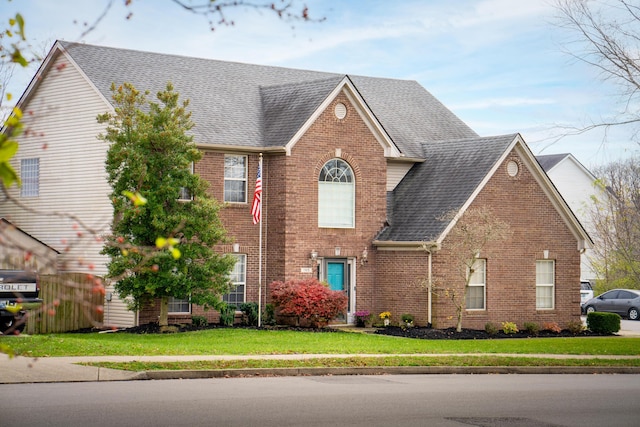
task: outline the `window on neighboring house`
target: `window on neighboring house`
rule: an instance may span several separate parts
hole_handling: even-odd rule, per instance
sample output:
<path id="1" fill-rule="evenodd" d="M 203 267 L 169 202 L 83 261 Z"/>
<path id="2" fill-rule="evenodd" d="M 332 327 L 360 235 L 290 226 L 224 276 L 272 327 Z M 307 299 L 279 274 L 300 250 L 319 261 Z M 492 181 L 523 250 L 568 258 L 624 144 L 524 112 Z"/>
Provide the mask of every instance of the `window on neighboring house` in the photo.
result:
<path id="1" fill-rule="evenodd" d="M 168 313 L 191 313 L 191 306 L 189 298 L 182 299 L 180 298 L 169 297 L 168 306 Z"/>
<path id="2" fill-rule="evenodd" d="M 536 309 L 553 309 L 554 307 L 555 270 L 555 261 L 551 260 L 538 260 L 536 263 Z"/>
<path id="3" fill-rule="evenodd" d="M 21 197 L 35 197 L 39 196 L 39 158 L 21 159 L 21 176 L 20 178 L 22 183 L 21 188 Z"/>
<path id="4" fill-rule="evenodd" d="M 178 200 L 183 201 L 189 201 L 193 200 L 193 195 L 192 195 L 190 190 L 186 187 L 180 187 L 179 192 Z M 191 162 L 190 167 L 190 173 L 193 174 L 194 172 L 194 164 L 195 163 Z"/>
<path id="5" fill-rule="evenodd" d="M 318 224 L 320 227 L 343 228 L 353 228 L 355 223 L 355 181 L 351 167 L 344 161 L 340 159 L 332 159 L 323 166 L 318 179 Z"/>
<path id="6" fill-rule="evenodd" d="M 239 305 L 245 302 L 246 274 L 246 255 L 242 254 L 232 254 L 236 258 L 236 262 L 230 276 L 230 280 L 232 284 L 232 290 L 227 294 L 223 295 L 223 301 L 231 305 L 235 305 L 239 309 Z"/>
<path id="7" fill-rule="evenodd" d="M 466 309 L 473 310 L 485 310 L 486 280 L 486 259 L 476 259 L 473 265 L 472 271 L 467 271 L 470 276 L 469 286 L 467 290 L 465 305 L 466 303 Z"/>
<path id="8" fill-rule="evenodd" d="M 242 155 L 225 155 L 224 162 L 224 201 L 234 203 L 246 203 L 247 170 L 247 157 Z"/>

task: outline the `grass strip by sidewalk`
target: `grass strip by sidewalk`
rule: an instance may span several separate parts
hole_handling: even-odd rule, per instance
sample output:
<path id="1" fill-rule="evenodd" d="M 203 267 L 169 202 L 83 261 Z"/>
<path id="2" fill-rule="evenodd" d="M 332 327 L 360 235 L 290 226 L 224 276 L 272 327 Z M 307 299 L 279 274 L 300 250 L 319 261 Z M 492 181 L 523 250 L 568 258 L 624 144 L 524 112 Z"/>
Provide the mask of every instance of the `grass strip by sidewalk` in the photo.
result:
<path id="1" fill-rule="evenodd" d="M 263 360 L 259 359 L 173 362 L 101 362 L 83 363 L 83 365 L 130 371 L 173 370 L 211 370 L 273 368 L 286 368 L 337 367 L 381 367 L 414 366 L 492 366 L 577 366 L 598 367 L 611 366 L 636 367 L 640 366 L 640 359 L 567 359 L 491 356 L 389 356 L 387 357 L 375 357 L 319 358 L 296 360 L 285 360 L 277 359 Z"/>

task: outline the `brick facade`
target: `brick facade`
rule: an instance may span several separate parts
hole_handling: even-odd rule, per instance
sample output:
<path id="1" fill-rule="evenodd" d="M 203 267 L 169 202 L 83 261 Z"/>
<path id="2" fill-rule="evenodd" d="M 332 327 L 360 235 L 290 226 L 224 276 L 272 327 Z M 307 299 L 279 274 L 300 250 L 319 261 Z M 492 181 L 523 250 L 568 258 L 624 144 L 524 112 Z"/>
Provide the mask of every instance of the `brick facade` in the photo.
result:
<path id="1" fill-rule="evenodd" d="M 287 155 L 283 152 L 264 152 L 263 174 L 263 303 L 267 302 L 267 285 L 273 281 L 317 276 L 322 266 L 311 262 L 310 252 L 317 251 L 319 259 L 340 259 L 350 261 L 351 277 L 357 285 L 356 304 L 350 311 L 367 309 L 375 314 L 387 310 L 393 313 L 392 322 L 399 322 L 402 313 L 413 313 L 417 325 L 427 324 L 427 285 L 428 257 L 426 252 L 378 250 L 371 244 L 386 220 L 386 161 L 383 148 L 347 96 L 340 94 L 310 126 Z M 514 150 L 478 194 L 471 207 L 489 206 L 498 218 L 509 223 L 513 234 L 507 241 L 491 244 L 480 255 L 487 259 L 486 310 L 466 311 L 463 318 L 463 328 L 483 329 L 486 323 L 516 322 L 520 328 L 526 321 L 554 321 L 563 326 L 579 317 L 579 254 L 574 236 L 518 153 Z M 354 171 L 356 192 L 354 228 L 318 228 L 318 175 L 325 162 L 337 157 L 344 159 Z M 258 154 L 251 151 L 248 155 L 247 203 L 226 205 L 220 214 L 231 242 L 216 249 L 226 253 L 232 252 L 232 242 L 239 244 L 239 253 L 247 254 L 246 301 L 258 301 L 259 226 L 252 223 L 250 211 Z M 543 251 L 549 251 L 549 259 L 555 260 L 555 309 L 536 311 L 535 262 L 543 257 Z M 218 200 L 223 200 L 224 152 L 206 151 L 194 170 L 211 183 L 209 193 Z M 445 239 L 440 250 L 432 255 L 433 284 L 437 287 L 463 285 Z M 444 296 L 433 294 L 432 318 L 435 327 L 455 326 L 455 308 Z M 157 321 L 158 309 L 150 306 L 141 312 L 139 322 Z M 217 322 L 220 316 L 214 310 L 205 312 L 194 306 L 192 315 L 205 315 L 210 322 Z M 521 170 L 515 178 L 506 173 L 506 161 L 517 160 Z M 339 120 L 334 113 L 334 105 L 340 102 L 347 106 L 347 116 Z M 190 322 L 191 315 L 171 316 L 171 321 Z M 368 263 L 361 262 L 364 249 L 368 251 Z"/>
<path id="2" fill-rule="evenodd" d="M 479 256 L 487 260 L 486 283 L 486 310 L 466 310 L 463 315 L 463 328 L 482 329 L 488 321 L 497 324 L 504 321 L 514 322 L 522 329 L 524 322 L 556 322 L 563 328 L 568 322 L 579 320 L 579 278 L 580 256 L 575 238 L 530 171 L 526 168 L 516 152 L 512 152 L 491 178 L 472 203 L 470 209 L 489 206 L 496 218 L 509 224 L 512 234 L 508 240 L 490 243 Z M 379 290 L 378 310 L 389 310 L 394 314 L 393 321 L 399 321 L 402 313 L 414 313 L 417 324 L 427 324 L 427 292 L 425 286 L 428 268 L 427 253 L 382 251 L 378 254 L 377 278 Z M 441 290 L 433 295 L 432 324 L 440 329 L 456 325 L 456 310 L 454 304 L 441 293 L 443 288 L 464 289 L 464 280 L 460 274 L 460 267 L 449 249 L 449 236 L 443 241 L 441 250 L 434 252 L 432 263 L 433 285 Z M 548 251 L 548 259 L 555 261 L 555 307 L 551 310 L 536 310 L 536 261 L 544 259 L 544 251 Z M 521 165 L 519 174 L 513 178 L 506 173 L 506 163 L 513 159 Z"/>

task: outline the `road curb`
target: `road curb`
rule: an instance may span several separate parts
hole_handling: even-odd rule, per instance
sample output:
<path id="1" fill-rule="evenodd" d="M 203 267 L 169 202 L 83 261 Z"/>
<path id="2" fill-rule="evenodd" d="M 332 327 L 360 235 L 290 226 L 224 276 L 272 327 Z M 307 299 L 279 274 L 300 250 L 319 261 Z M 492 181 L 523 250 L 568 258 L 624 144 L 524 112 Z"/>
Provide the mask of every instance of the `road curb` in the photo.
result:
<path id="1" fill-rule="evenodd" d="M 218 378 L 293 376 L 320 376 L 343 375 L 398 375 L 409 374 L 413 375 L 428 374 L 560 374 L 640 374 L 640 367 L 585 367 L 581 366 L 571 367 L 562 366 L 546 367 L 524 367 L 520 366 L 508 367 L 452 367 L 417 366 L 413 367 L 358 367 L 336 368 L 269 368 L 206 370 L 164 370 L 144 371 L 144 375 L 140 375 L 138 379 L 158 380 L 169 379 L 195 379 Z"/>

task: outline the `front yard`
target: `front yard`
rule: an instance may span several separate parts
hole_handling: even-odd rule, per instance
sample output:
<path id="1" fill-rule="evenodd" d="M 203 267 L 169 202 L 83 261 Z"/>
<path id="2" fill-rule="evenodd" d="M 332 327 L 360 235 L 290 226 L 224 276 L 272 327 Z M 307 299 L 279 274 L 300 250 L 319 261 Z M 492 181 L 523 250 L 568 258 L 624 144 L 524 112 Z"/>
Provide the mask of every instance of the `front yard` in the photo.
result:
<path id="1" fill-rule="evenodd" d="M 243 328 L 217 328 L 199 331 L 171 334 L 92 333 L 76 334 L 72 333 L 62 334 L 4 337 L 0 338 L 19 355 L 28 357 L 136 355 L 251 355 L 278 354 L 386 354 L 390 355 L 407 354 L 468 354 L 472 353 L 491 354 L 505 353 L 510 354 L 616 355 L 640 356 L 640 338 L 612 336 L 608 337 L 530 338 L 473 340 L 436 340 L 404 338 L 351 332 L 322 332 L 279 330 L 262 330 Z"/>

